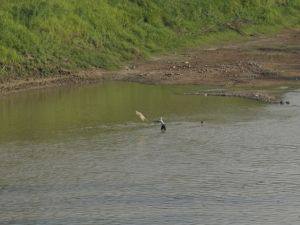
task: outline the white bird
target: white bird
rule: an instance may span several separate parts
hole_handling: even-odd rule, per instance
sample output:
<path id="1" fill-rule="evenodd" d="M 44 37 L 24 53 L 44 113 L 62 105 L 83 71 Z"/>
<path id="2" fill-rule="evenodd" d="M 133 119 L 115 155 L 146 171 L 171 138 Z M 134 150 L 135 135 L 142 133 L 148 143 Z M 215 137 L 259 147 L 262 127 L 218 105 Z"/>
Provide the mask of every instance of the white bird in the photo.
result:
<path id="1" fill-rule="evenodd" d="M 143 121 L 147 120 L 145 116 L 140 112 L 139 111 L 135 111 L 137 116 Z"/>
<path id="2" fill-rule="evenodd" d="M 164 122 L 162 117 L 160 117 L 160 120 L 153 121 L 153 122 L 157 122 L 161 124 L 161 131 L 164 132 L 166 131 L 166 126 L 165 122 Z M 135 111 L 136 114 L 143 122 L 147 120 L 147 119 L 141 112 L 137 111 Z"/>

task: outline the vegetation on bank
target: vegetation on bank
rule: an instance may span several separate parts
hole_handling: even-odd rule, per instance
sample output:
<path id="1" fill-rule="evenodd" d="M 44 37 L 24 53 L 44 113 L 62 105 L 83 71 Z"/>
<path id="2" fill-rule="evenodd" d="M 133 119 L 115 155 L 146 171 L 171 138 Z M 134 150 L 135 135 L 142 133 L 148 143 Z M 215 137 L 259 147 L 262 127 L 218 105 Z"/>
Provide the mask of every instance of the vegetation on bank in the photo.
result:
<path id="1" fill-rule="evenodd" d="M 48 75 L 58 73 L 63 73 L 71 70 L 89 68 L 116 68 L 124 62 L 136 58 L 143 58 L 157 52 L 162 52 L 197 43 L 206 42 L 217 37 L 220 40 L 234 36 L 254 34 L 270 27 L 288 27 L 300 24 L 300 0 L 198 0 L 79 0 L 0 0 L 0 76 Z"/>

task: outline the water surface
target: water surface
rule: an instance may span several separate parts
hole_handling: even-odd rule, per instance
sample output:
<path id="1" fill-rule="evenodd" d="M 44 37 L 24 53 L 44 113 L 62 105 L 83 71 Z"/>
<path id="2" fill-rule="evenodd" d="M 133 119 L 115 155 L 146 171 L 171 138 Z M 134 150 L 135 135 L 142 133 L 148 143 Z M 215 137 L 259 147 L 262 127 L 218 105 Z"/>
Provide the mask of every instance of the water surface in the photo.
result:
<path id="1" fill-rule="evenodd" d="M 189 96 L 180 95 L 185 91 L 193 89 L 198 90 L 205 87 L 148 86 L 144 85 L 120 83 L 109 83 L 93 86 L 28 92 L 0 99 L 0 224 L 41 225 L 53 225 L 126 224 L 130 225 L 183 224 L 300 224 L 300 92 L 293 92 L 286 96 L 293 103 L 289 106 L 267 105 L 244 99 L 213 97 Z M 167 133 L 161 134 L 157 124 L 139 122 L 134 113 L 135 109 L 144 112 L 151 122 L 162 114 L 167 122 Z M 202 126 L 201 120 L 206 121 Z"/>

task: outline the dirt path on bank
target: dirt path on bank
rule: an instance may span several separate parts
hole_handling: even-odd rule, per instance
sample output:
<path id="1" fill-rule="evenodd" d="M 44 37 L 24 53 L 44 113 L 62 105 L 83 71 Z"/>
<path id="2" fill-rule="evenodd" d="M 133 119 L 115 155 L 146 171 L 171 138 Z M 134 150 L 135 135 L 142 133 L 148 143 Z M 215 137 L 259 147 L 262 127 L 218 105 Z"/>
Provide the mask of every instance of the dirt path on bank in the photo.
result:
<path id="1" fill-rule="evenodd" d="M 0 94 L 7 94 L 13 92 L 24 90 L 66 85 L 71 84 L 80 84 L 100 82 L 106 80 L 127 81 L 154 84 L 201 84 L 224 85 L 227 87 L 255 87 L 266 88 L 273 85 L 281 85 L 300 82 L 300 30 L 287 30 L 271 37 L 255 37 L 250 40 L 242 42 L 207 48 L 190 49 L 177 54 L 172 54 L 155 58 L 145 61 L 136 61 L 118 71 L 107 71 L 99 69 L 89 70 L 76 73 L 65 73 L 49 78 L 39 78 L 33 77 L 19 80 L 13 79 L 0 82 Z"/>

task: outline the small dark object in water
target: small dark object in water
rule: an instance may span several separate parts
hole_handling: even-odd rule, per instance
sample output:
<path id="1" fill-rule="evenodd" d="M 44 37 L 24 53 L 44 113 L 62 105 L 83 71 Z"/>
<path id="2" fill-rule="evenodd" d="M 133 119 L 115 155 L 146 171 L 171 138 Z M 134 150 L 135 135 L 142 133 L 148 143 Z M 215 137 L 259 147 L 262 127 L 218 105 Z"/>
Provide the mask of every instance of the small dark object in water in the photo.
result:
<path id="1" fill-rule="evenodd" d="M 155 121 L 153 122 L 157 122 L 161 124 L 161 132 L 165 132 L 166 130 L 166 125 L 163 120 L 161 116 L 160 120 Z"/>
<path id="2" fill-rule="evenodd" d="M 166 131 L 166 126 L 167 125 L 163 124 L 161 126 L 161 131 L 164 132 Z"/>
<path id="3" fill-rule="evenodd" d="M 280 103 L 282 105 L 285 103 L 281 100 Z"/>
<path id="4" fill-rule="evenodd" d="M 201 121 L 201 124 L 204 124 L 204 121 Z"/>
<path id="5" fill-rule="evenodd" d="M 291 103 L 288 101 L 284 102 L 289 105 Z"/>

